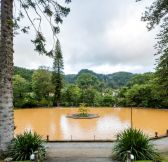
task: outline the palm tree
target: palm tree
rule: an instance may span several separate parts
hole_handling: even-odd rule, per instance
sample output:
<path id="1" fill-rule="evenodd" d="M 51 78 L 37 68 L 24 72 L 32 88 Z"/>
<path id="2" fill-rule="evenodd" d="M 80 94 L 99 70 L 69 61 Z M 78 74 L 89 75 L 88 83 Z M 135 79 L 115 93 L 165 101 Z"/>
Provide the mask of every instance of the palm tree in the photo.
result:
<path id="1" fill-rule="evenodd" d="M 14 124 L 13 101 L 12 79 L 13 67 L 13 32 L 15 27 L 19 28 L 18 22 L 26 15 L 34 29 L 36 33 L 36 37 L 33 42 L 35 46 L 35 50 L 42 54 L 52 56 L 52 49 L 49 53 L 45 48 L 45 44 L 46 42 L 44 37 L 42 34 L 42 29 L 41 25 L 42 17 L 45 17 L 49 23 L 51 27 L 54 37 L 56 37 L 56 35 L 59 31 L 59 23 L 62 23 L 62 19 L 67 16 L 70 11 L 70 9 L 62 6 L 55 0 L 17 0 L 16 3 L 19 3 L 20 8 L 17 8 L 17 16 L 13 18 L 13 4 L 14 0 L 1 0 L 0 3 L 1 7 L 0 14 L 1 19 L 0 26 L 1 24 L 0 37 L 1 35 L 0 44 L 0 155 L 5 151 L 6 151 L 9 144 L 13 138 L 14 132 Z M 36 19 L 35 19 L 30 16 L 28 10 L 33 9 L 36 14 Z M 26 26 L 20 29 L 22 32 L 27 33 L 30 28 Z M 38 21 L 38 25 L 32 21 L 32 19 Z M 71 0 L 65 0 L 68 4 Z"/>

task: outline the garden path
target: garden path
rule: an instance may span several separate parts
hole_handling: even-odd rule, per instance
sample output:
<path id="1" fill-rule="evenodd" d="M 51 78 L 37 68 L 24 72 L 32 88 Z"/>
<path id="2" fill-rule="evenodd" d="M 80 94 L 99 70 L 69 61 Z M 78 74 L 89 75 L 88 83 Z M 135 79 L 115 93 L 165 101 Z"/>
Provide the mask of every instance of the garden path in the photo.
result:
<path id="1" fill-rule="evenodd" d="M 74 162 L 112 162 L 111 157 L 112 151 L 113 145 L 114 147 L 114 142 L 51 142 L 44 144 L 46 145 L 48 158 L 47 158 L 49 162 Z M 159 139 L 155 140 L 152 140 L 152 143 L 154 143 L 157 149 L 162 153 L 168 153 L 168 137 Z"/>

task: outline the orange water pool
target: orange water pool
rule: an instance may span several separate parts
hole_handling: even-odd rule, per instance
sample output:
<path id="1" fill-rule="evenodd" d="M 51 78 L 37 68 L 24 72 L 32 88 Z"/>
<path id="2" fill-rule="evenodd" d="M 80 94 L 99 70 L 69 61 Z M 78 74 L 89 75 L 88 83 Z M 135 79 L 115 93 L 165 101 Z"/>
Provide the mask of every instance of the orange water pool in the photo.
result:
<path id="1" fill-rule="evenodd" d="M 95 113 L 100 115 L 100 118 L 90 119 L 73 119 L 65 117 L 68 114 L 75 113 L 79 110 L 76 108 L 39 108 L 37 109 L 23 109 L 15 110 L 14 115 L 16 129 L 15 130 L 15 135 L 21 133 L 26 130 L 36 131 L 38 133 L 43 136 L 44 139 L 46 139 L 46 136 L 49 135 L 50 140 L 70 140 L 71 138 L 74 140 L 82 140 L 103 139 L 103 140 L 110 139 L 116 139 L 116 134 L 124 129 L 130 127 L 130 108 L 90 108 L 90 113 Z M 133 127 L 141 129 L 146 133 L 152 137 L 156 131 L 161 135 L 165 134 L 168 127 L 168 110 L 148 109 L 140 109 L 136 108 L 138 109 L 133 109 Z"/>

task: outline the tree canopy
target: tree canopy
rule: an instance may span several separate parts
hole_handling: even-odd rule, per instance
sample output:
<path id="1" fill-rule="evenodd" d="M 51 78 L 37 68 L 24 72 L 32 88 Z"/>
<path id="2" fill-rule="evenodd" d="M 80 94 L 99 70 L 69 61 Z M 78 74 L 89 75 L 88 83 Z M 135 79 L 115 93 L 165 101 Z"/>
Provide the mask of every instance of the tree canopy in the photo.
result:
<path id="1" fill-rule="evenodd" d="M 45 54 L 49 56 L 53 56 L 54 45 L 55 45 L 57 34 L 61 31 L 60 30 L 59 24 L 63 23 L 63 18 L 67 16 L 70 12 L 70 8 L 67 7 L 60 4 L 58 1 L 54 0 L 14 0 L 15 13 L 14 14 L 13 20 L 11 20 L 11 24 L 13 24 L 15 30 L 15 34 L 17 34 L 20 30 L 24 33 L 29 33 L 30 28 L 33 28 L 36 34 L 35 38 L 31 40 L 32 42 L 35 46 L 35 50 L 39 52 L 41 54 Z M 46 49 L 46 39 L 43 33 L 43 27 L 42 22 L 45 20 L 50 26 L 50 31 L 52 32 L 53 42 L 53 47 L 49 50 Z M 27 17 L 30 23 L 30 25 L 23 25 L 20 23 L 23 18 Z M 71 2 L 71 0 L 65 0 L 66 5 L 67 4 Z"/>
<path id="2" fill-rule="evenodd" d="M 157 42 L 155 46 L 155 47 L 157 51 L 156 53 L 157 57 L 157 61 L 156 74 L 158 83 L 160 86 L 160 90 L 168 99 L 168 4 L 167 0 L 155 0 L 151 5 L 151 6 L 147 8 L 142 17 L 142 21 L 143 21 L 147 22 L 147 26 L 148 30 L 151 30 L 156 27 L 155 26 L 159 25 L 160 27 L 160 31 L 157 35 Z"/>

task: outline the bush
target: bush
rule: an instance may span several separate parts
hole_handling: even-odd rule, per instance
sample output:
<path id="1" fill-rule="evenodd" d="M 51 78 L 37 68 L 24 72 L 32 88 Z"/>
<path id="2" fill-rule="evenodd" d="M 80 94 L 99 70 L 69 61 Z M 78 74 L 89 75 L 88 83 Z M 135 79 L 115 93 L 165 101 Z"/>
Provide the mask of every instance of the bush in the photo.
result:
<path id="1" fill-rule="evenodd" d="M 48 100 L 44 98 L 43 98 L 39 101 L 39 105 L 40 107 L 43 106 L 47 106 L 48 107 L 53 106 L 52 103 L 51 99 L 48 99 Z"/>
<path id="2" fill-rule="evenodd" d="M 26 108 L 37 107 L 38 106 L 38 102 L 36 101 L 37 100 L 29 96 L 24 97 L 26 98 L 20 99 L 15 99 L 14 102 L 14 107 L 21 108 Z"/>
<path id="3" fill-rule="evenodd" d="M 45 155 L 45 149 L 43 145 L 43 141 L 41 137 L 41 136 L 36 133 L 27 132 L 23 132 L 25 133 L 15 136 L 17 137 L 13 139 L 10 146 L 9 147 L 9 156 L 13 158 L 13 160 L 29 160 L 30 158 L 30 156 L 33 152 L 38 151 L 39 157 L 40 159 L 44 159 Z"/>
<path id="4" fill-rule="evenodd" d="M 25 97 L 22 107 L 24 108 L 28 108 L 37 107 L 38 103 L 34 98 L 28 98 L 30 97 L 26 98 Z"/>
<path id="5" fill-rule="evenodd" d="M 114 158 L 117 160 L 121 161 L 125 161 L 127 158 L 127 151 L 131 151 L 135 158 L 135 160 L 155 160 L 160 159 L 160 157 L 155 148 L 154 149 L 154 145 L 150 143 L 149 138 L 149 137 L 145 135 L 142 131 L 136 129 L 132 129 L 130 128 L 125 130 L 117 136 L 119 137 L 118 139 L 115 146 L 114 147 L 114 151 L 113 149 L 114 154 Z"/>
<path id="6" fill-rule="evenodd" d="M 102 106 L 104 106 L 110 107 L 114 106 L 115 102 L 114 98 L 112 97 L 114 96 L 108 95 L 104 96 L 103 95 Z"/>
<path id="7" fill-rule="evenodd" d="M 89 109 L 87 108 L 89 107 L 86 107 L 84 103 L 81 103 L 79 109 L 78 108 L 79 116 L 83 117 L 81 116 L 86 117 L 88 116 Z"/>

